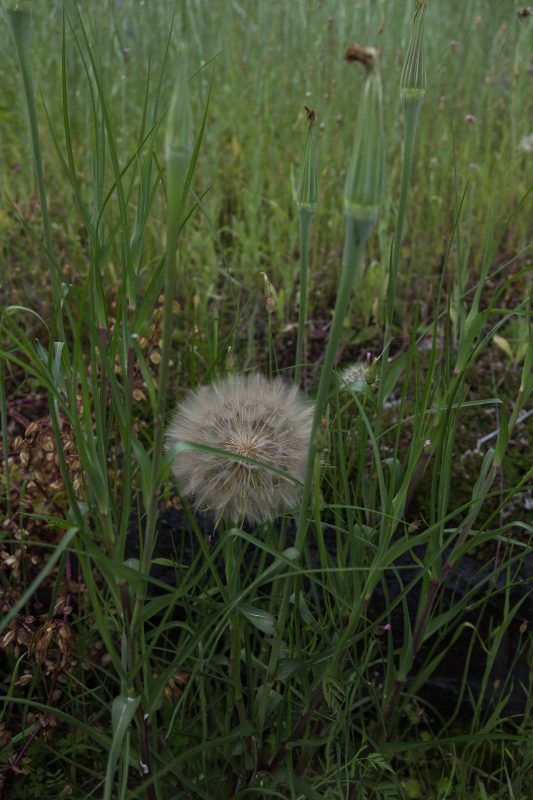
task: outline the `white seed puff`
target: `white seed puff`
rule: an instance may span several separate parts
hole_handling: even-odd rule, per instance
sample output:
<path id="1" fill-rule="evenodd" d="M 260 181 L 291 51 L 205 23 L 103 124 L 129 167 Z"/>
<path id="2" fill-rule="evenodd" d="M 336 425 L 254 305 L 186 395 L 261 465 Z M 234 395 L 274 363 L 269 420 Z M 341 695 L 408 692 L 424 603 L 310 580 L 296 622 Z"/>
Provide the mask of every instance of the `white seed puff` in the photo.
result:
<path id="1" fill-rule="evenodd" d="M 282 471 L 301 481 L 304 475 L 310 439 L 313 408 L 296 387 L 287 384 L 279 378 L 270 380 L 259 373 L 242 376 L 234 376 L 200 388 L 190 394 L 177 408 L 166 435 L 166 445 L 170 447 L 181 441 L 208 446 L 253 459 Z M 190 498 L 198 512 L 212 514 L 217 523 L 222 520 L 232 523 L 258 523 L 272 519 L 297 505 L 300 493 L 300 486 L 259 466 L 236 461 L 232 458 L 191 450 L 178 453 L 172 466 L 181 494 Z"/>

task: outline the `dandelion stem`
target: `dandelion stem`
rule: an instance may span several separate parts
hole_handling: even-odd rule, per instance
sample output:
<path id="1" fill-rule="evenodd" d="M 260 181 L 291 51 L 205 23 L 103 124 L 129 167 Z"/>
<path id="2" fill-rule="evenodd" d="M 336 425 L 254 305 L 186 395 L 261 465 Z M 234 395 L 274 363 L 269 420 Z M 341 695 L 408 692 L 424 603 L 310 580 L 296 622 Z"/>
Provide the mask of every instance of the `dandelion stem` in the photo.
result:
<path id="1" fill-rule="evenodd" d="M 379 386 L 379 394 L 380 406 L 385 401 L 384 390 L 387 384 L 385 379 L 392 334 L 394 307 L 396 296 L 400 254 L 403 236 L 407 203 L 407 198 L 413 163 L 417 124 L 421 105 L 421 101 L 411 99 L 404 109 L 404 133 L 401 178 L 400 194 L 395 233 L 389 270 L 389 277 L 387 294 L 384 347 L 381 363 L 381 370 Z"/>
<path id="2" fill-rule="evenodd" d="M 233 682 L 235 706 L 237 710 L 240 724 L 244 724 L 247 716 L 243 698 L 243 687 L 241 677 L 241 641 L 242 635 L 241 620 L 238 610 L 231 614 L 229 619 L 231 648 L 228 671 Z M 240 566 L 242 558 L 242 548 L 240 539 L 228 531 L 224 535 L 223 544 L 227 585 L 229 598 L 235 598 L 240 591 Z"/>
<path id="3" fill-rule="evenodd" d="M 295 380 L 296 385 L 300 385 L 302 381 L 302 367 L 304 359 L 305 326 L 307 310 L 308 288 L 308 267 L 311 225 L 314 212 L 304 209 L 300 209 L 299 214 L 300 242 L 300 279 L 299 302 L 297 343 L 296 351 Z"/>
<path id="4" fill-rule="evenodd" d="M 365 247 L 373 223 L 372 219 L 358 219 L 347 215 L 342 270 L 333 319 L 320 378 L 313 419 L 303 492 L 295 544 L 297 550 L 301 557 L 307 531 L 308 521 L 307 514 L 311 496 L 315 457 L 318 451 L 317 436 L 328 395 L 338 347 L 355 277 L 361 268 Z M 258 711 L 258 722 L 259 734 L 263 729 L 270 690 L 274 684 L 283 635 L 289 614 L 290 598 L 293 581 L 288 576 L 285 581 L 283 596 L 276 626 L 276 632 L 270 656 L 264 690 L 260 696 Z"/>
<path id="5" fill-rule="evenodd" d="M 297 550 L 301 552 L 304 544 L 307 527 L 307 509 L 310 500 L 315 457 L 317 450 L 317 434 L 325 408 L 343 326 L 355 277 L 361 268 L 365 247 L 373 222 L 369 220 L 359 220 L 347 215 L 342 269 L 336 304 L 320 377 L 314 412 L 302 501 L 295 545 Z"/>
<path id="6" fill-rule="evenodd" d="M 400 253 L 403 235 L 408 191 L 411 176 L 418 118 L 426 90 L 426 65 L 424 51 L 424 23 L 427 6 L 426 0 L 420 0 L 415 11 L 412 30 L 400 83 L 400 96 L 404 119 L 404 128 L 400 198 L 390 265 L 386 309 L 384 348 L 381 364 L 379 403 L 381 407 L 385 401 L 386 373 L 390 346 Z"/>

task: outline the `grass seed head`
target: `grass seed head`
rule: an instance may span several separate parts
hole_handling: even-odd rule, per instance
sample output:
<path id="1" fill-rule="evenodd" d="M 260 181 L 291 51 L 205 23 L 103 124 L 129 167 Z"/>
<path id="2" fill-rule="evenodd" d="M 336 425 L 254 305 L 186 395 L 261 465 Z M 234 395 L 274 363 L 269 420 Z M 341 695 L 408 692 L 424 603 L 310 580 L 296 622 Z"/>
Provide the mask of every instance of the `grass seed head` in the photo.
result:
<path id="1" fill-rule="evenodd" d="M 287 384 L 278 378 L 269 380 L 259 373 L 246 376 L 234 376 L 197 389 L 177 407 L 166 437 L 167 448 L 182 441 L 226 451 L 227 456 L 192 450 L 177 452 L 173 467 L 181 494 L 192 498 L 196 511 L 211 514 L 217 523 L 222 520 L 232 523 L 260 523 L 274 518 L 297 504 L 307 459 L 311 431 L 312 407 L 295 387 Z M 236 461 L 232 454 L 258 461 L 254 464 Z M 286 473 L 293 481 L 274 473 L 264 467 L 271 467 Z"/>

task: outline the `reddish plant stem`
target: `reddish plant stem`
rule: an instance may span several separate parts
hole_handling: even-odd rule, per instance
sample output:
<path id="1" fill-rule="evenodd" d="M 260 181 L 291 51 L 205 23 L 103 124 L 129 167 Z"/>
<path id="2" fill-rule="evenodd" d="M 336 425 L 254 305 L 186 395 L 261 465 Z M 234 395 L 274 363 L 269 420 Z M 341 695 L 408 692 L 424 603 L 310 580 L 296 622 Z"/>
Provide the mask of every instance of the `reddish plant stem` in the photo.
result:
<path id="1" fill-rule="evenodd" d="M 150 740 L 151 738 L 151 723 L 149 717 L 144 713 L 142 703 L 137 710 L 136 715 L 136 720 L 139 736 L 141 768 L 141 773 L 146 780 L 150 781 L 146 787 L 146 795 L 149 800 L 157 800 L 155 788 L 151 779 L 153 775 Z"/>

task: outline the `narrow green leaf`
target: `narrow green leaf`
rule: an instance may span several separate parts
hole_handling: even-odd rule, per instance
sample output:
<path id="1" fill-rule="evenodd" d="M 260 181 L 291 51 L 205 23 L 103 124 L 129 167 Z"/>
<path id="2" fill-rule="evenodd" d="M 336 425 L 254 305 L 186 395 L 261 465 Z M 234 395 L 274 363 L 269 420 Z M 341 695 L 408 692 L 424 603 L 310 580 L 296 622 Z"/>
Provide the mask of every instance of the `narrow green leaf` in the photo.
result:
<path id="1" fill-rule="evenodd" d="M 134 698 L 123 695 L 120 695 L 114 699 L 112 706 L 112 740 L 107 765 L 104 792 L 104 800 L 111 800 L 113 788 L 114 776 L 118 759 L 126 736 L 133 717 L 140 703 L 140 695 Z"/>
<path id="2" fill-rule="evenodd" d="M 274 635 L 275 631 L 275 617 L 270 613 L 261 609 L 251 606 L 243 606 L 238 606 L 238 611 L 259 630 L 270 635 Z"/>

